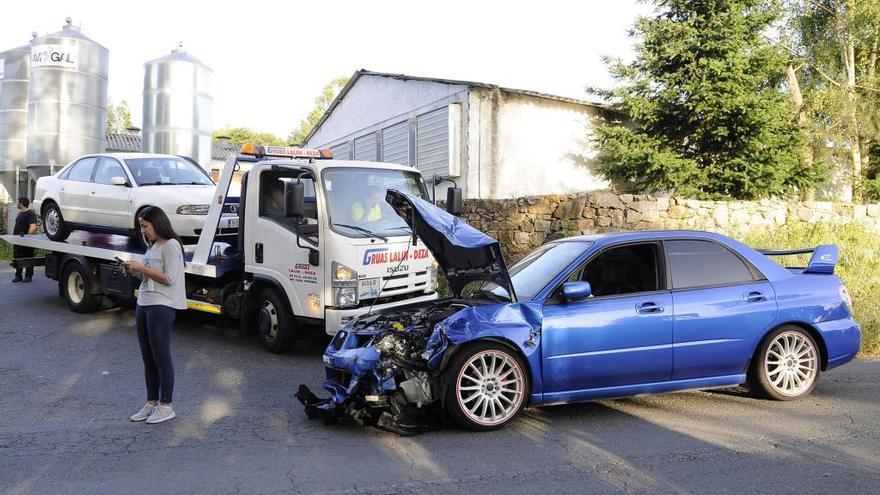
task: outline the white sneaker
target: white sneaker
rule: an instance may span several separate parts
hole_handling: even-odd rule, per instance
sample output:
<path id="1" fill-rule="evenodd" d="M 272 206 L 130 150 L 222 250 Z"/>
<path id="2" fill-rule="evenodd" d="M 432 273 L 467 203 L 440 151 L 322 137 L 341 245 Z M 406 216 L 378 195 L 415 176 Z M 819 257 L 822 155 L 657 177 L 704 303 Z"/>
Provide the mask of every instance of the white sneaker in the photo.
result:
<path id="1" fill-rule="evenodd" d="M 176 417 L 176 415 L 171 406 L 172 405 L 165 405 L 159 404 L 155 409 L 149 416 L 146 420 L 146 424 L 157 424 L 172 419 Z"/>
<path id="2" fill-rule="evenodd" d="M 130 421 L 144 421 L 153 413 L 157 406 L 146 403 L 139 411 L 130 417 Z"/>

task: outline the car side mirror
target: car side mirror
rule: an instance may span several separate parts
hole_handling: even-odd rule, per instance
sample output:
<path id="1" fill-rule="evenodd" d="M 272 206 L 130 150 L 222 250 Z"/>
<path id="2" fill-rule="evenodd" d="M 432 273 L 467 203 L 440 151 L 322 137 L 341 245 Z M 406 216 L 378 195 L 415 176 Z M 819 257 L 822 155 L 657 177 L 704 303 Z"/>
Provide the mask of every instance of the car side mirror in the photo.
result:
<path id="1" fill-rule="evenodd" d="M 566 282 L 563 286 L 563 297 L 566 302 L 578 302 L 589 298 L 592 294 L 590 283 L 585 281 L 578 281 L 574 282 Z"/>
<path id="2" fill-rule="evenodd" d="M 455 216 L 460 216 L 462 212 L 462 191 L 459 187 L 455 187 L 447 189 L 447 195 L 446 208 L 448 213 Z"/>
<path id="3" fill-rule="evenodd" d="M 124 177 L 117 176 L 113 177 L 112 176 L 110 183 L 115 186 L 127 186 L 127 181 Z"/>
<path id="4" fill-rule="evenodd" d="M 284 189 L 284 217 L 295 217 L 300 218 L 304 216 L 304 184 L 301 182 L 285 182 Z"/>

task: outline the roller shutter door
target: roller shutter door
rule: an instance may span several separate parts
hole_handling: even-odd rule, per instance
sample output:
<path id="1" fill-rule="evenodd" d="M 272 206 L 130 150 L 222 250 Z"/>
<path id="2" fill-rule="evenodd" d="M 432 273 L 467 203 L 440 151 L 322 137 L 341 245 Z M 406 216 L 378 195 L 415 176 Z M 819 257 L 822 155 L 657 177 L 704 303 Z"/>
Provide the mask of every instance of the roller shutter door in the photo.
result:
<path id="1" fill-rule="evenodd" d="M 376 134 L 369 134 L 356 139 L 354 140 L 354 160 L 376 161 L 377 159 Z"/>
<path id="2" fill-rule="evenodd" d="M 405 121 L 383 129 L 382 142 L 382 162 L 410 165 L 409 155 L 409 122 Z"/>
<path id="3" fill-rule="evenodd" d="M 435 173 L 439 176 L 445 176 L 449 174 L 449 125 L 448 108 L 445 107 L 417 117 L 416 125 L 416 161 L 417 167 L 422 173 L 424 177 L 430 177 Z"/>

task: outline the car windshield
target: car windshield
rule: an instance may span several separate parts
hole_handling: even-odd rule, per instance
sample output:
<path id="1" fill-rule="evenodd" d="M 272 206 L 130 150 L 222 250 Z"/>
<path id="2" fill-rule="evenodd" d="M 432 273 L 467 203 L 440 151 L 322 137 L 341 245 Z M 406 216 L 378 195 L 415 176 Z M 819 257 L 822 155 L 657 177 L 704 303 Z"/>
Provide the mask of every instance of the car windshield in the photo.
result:
<path id="1" fill-rule="evenodd" d="M 592 241 L 568 241 L 550 243 L 539 247 L 520 260 L 508 270 L 518 299 L 523 300 L 532 299 L 562 271 L 572 263 L 592 245 Z M 499 296 L 508 297 L 507 290 L 491 282 L 484 288 Z"/>
<path id="2" fill-rule="evenodd" d="M 425 188 L 420 174 L 416 171 L 358 168 L 334 168 L 323 171 L 322 179 L 331 225 L 335 231 L 349 237 L 374 237 L 407 235 L 410 229 L 385 200 L 387 190 L 395 189 L 428 201 Z"/>
<path id="3" fill-rule="evenodd" d="M 134 158 L 125 160 L 138 186 L 161 185 L 215 185 L 209 176 L 198 166 L 184 159 L 175 157 L 151 157 L 147 158 Z"/>

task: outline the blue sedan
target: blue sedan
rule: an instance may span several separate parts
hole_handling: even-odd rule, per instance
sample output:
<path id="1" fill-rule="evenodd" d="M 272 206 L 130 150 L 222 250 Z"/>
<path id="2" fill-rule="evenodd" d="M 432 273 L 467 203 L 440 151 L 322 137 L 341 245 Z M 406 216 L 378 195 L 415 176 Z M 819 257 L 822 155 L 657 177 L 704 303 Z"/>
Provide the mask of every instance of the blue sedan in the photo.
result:
<path id="1" fill-rule="evenodd" d="M 523 407 L 645 394 L 746 384 L 754 395 L 775 400 L 793 400 L 811 393 L 821 373 L 851 361 L 860 347 L 861 330 L 853 318 L 850 298 L 840 278 L 833 274 L 838 258 L 837 246 L 825 245 L 798 251 L 761 252 L 720 234 L 690 231 L 631 232 L 568 238 L 544 244 L 507 270 L 498 242 L 427 202 L 390 190 L 386 199 L 413 229 L 413 236 L 432 251 L 448 281 L 453 297 L 365 315 L 345 325 L 329 344 L 324 356 L 329 397 L 321 400 L 302 385 L 297 395 L 310 416 L 333 420 L 347 415 L 362 423 L 409 435 L 451 420 L 474 431 L 496 429 L 511 421 Z M 806 268 L 784 268 L 768 256 L 813 252 Z"/>

